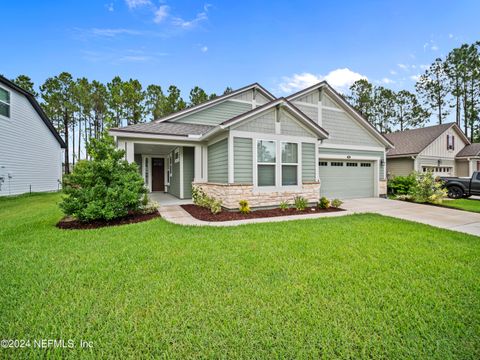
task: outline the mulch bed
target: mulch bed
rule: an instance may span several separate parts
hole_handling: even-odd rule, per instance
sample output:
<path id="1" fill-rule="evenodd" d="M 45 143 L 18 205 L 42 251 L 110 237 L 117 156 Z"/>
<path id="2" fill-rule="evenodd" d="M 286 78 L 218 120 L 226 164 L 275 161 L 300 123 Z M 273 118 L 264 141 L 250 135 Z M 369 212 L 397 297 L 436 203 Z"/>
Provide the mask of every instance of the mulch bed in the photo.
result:
<path id="1" fill-rule="evenodd" d="M 105 227 L 110 226 L 116 226 L 120 225 L 137 223 L 147 221 L 161 216 L 158 211 L 155 211 L 147 214 L 139 213 L 131 213 L 124 217 L 117 219 L 109 221 L 99 221 L 83 222 L 75 219 L 71 217 L 65 217 L 59 221 L 56 225 L 58 228 L 65 229 L 93 229 Z"/>
<path id="2" fill-rule="evenodd" d="M 272 209 L 258 210 L 253 211 L 248 214 L 243 214 L 237 211 L 223 211 L 218 214 L 212 214 L 209 209 L 195 205 L 188 204 L 190 205 L 181 205 L 182 208 L 195 218 L 204 221 L 215 222 L 261 218 L 277 217 L 282 216 L 299 215 L 303 215 L 319 213 L 327 213 L 345 211 L 344 209 L 336 208 L 322 209 L 315 207 L 310 207 L 303 211 L 298 211 L 292 208 L 283 211 L 277 208 Z"/>

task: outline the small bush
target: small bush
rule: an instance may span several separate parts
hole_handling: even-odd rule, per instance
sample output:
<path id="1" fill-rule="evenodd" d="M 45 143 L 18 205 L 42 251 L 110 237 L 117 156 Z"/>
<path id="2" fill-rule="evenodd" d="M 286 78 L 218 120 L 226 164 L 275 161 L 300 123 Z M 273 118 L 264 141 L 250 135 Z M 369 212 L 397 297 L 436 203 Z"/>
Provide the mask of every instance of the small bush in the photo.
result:
<path id="1" fill-rule="evenodd" d="M 288 202 L 286 201 L 281 201 L 279 205 L 279 209 L 282 211 L 284 211 L 288 210 L 290 206 Z"/>
<path id="2" fill-rule="evenodd" d="M 413 201 L 420 203 L 426 203 L 439 204 L 443 202 L 443 198 L 447 196 L 447 190 L 443 188 L 444 184 L 440 181 L 436 181 L 435 177 L 432 172 L 429 171 L 424 173 L 420 173 L 416 172 L 415 175 L 416 180 L 415 184 L 411 190 L 411 194 Z"/>
<path id="3" fill-rule="evenodd" d="M 387 182 L 388 193 L 394 195 L 405 195 L 409 194 L 412 190 L 416 183 L 416 179 L 415 172 L 407 176 L 397 176 L 391 179 Z"/>
<path id="4" fill-rule="evenodd" d="M 241 200 L 239 203 L 239 212 L 243 214 L 247 214 L 251 212 L 251 210 L 249 204 L 247 200 Z"/>
<path id="5" fill-rule="evenodd" d="M 202 207 L 208 208 L 213 214 L 217 214 L 221 212 L 222 208 L 221 207 L 222 203 L 221 201 L 209 196 L 198 186 L 192 186 L 192 199 L 195 205 Z"/>
<path id="6" fill-rule="evenodd" d="M 107 221 L 125 216 L 131 212 L 139 211 L 147 190 L 144 185 L 144 181 L 138 170 L 138 166 L 134 163 L 129 163 L 124 160 L 125 151 L 116 148 L 113 138 L 107 135 L 100 139 L 92 139 L 86 148 L 92 160 L 82 160 L 77 163 L 72 173 L 64 176 L 63 185 L 64 196 L 59 206 L 66 215 L 70 215 L 82 221 L 103 220 Z"/>
<path id="7" fill-rule="evenodd" d="M 334 208 L 340 208 L 343 203 L 344 202 L 339 199 L 333 199 L 331 202 L 331 206 Z"/>
<path id="8" fill-rule="evenodd" d="M 142 203 L 139 210 L 144 214 L 149 214 L 154 212 L 158 210 L 158 208 L 160 205 L 158 202 L 154 201 L 148 201 L 148 199 L 146 204 L 144 204 Z"/>
<path id="9" fill-rule="evenodd" d="M 296 196 L 294 199 L 294 206 L 297 211 L 304 211 L 306 208 L 308 204 L 307 199 L 301 196 Z"/>
<path id="10" fill-rule="evenodd" d="M 328 209 L 330 206 L 330 200 L 329 200 L 325 197 L 321 197 L 318 203 L 318 207 L 324 209 Z"/>

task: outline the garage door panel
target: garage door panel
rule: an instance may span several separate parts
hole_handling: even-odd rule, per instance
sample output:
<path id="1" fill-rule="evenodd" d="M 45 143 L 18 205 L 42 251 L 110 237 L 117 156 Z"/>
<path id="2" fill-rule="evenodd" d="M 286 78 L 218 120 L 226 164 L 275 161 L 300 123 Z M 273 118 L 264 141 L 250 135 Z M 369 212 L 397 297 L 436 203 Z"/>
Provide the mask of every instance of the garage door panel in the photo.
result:
<path id="1" fill-rule="evenodd" d="M 338 198 L 342 199 L 368 197 L 374 197 L 374 166 L 373 162 L 363 161 L 348 161 L 348 163 L 357 164 L 357 166 L 346 166 L 347 162 L 343 161 L 327 160 L 327 166 L 320 166 L 319 169 L 320 181 L 321 179 L 320 195 L 329 198 Z M 344 166 L 332 166 L 331 162 L 338 163 L 342 163 Z M 368 167 L 361 166 L 362 163 L 367 163 L 371 165 Z"/>

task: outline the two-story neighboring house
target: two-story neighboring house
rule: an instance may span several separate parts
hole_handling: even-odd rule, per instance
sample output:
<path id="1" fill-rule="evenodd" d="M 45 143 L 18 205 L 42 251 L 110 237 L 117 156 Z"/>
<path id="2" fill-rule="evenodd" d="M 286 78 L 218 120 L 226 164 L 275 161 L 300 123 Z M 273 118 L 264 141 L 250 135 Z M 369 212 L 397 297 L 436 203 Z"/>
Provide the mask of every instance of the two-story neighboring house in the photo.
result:
<path id="1" fill-rule="evenodd" d="M 20 194 L 30 192 L 54 191 L 59 189 L 62 176 L 62 156 L 65 143 L 56 131 L 36 100 L 34 96 L 4 77 L 0 76 L 0 196 Z"/>
<path id="2" fill-rule="evenodd" d="M 385 154 L 393 145 L 373 127 L 324 81 L 316 85 L 286 97 L 277 98 L 257 83 L 252 84 L 228 94 L 151 122 L 112 129 L 109 133 L 115 137 L 119 148 L 126 149 L 126 160 L 138 163 L 148 189 L 153 192 L 165 192 L 181 199 L 191 198 L 193 184 L 199 186 L 207 193 L 221 200 L 226 208 L 237 209 L 239 200 L 248 200 L 252 207 L 274 206 L 285 200 L 291 202 L 295 196 L 303 196 L 310 202 L 317 202 L 320 196 L 332 198 L 351 198 L 380 196 L 386 194 Z"/>
<path id="3" fill-rule="evenodd" d="M 457 156 L 462 155 L 461 151 L 466 148 L 473 150 L 470 146 L 470 142 L 455 122 L 438 125 L 415 129 L 396 132 L 384 135 L 395 145 L 394 149 L 389 150 L 387 154 L 387 172 L 389 177 L 398 176 L 405 176 L 414 171 L 421 172 L 432 171 L 434 175 L 443 176 L 468 176 L 468 171 L 464 171 L 465 166 L 471 168 L 470 162 L 467 165 L 467 159 L 475 157 L 475 154 L 469 156 L 465 151 L 465 159 L 461 159 Z"/>

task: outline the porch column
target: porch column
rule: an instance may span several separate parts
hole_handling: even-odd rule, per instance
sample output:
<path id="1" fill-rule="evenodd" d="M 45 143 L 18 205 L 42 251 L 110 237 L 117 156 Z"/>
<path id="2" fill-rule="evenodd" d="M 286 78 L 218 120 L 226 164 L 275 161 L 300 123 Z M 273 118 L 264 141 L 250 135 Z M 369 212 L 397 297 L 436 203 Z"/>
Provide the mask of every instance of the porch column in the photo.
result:
<path id="1" fill-rule="evenodd" d="M 129 162 L 129 163 L 133 163 L 134 161 L 134 142 L 130 141 L 125 141 L 125 149 L 126 153 L 125 156 L 125 160 Z"/>
<path id="2" fill-rule="evenodd" d="M 202 146 L 200 145 L 195 145 L 194 150 L 194 182 L 203 182 L 202 170 L 203 156 Z"/>

